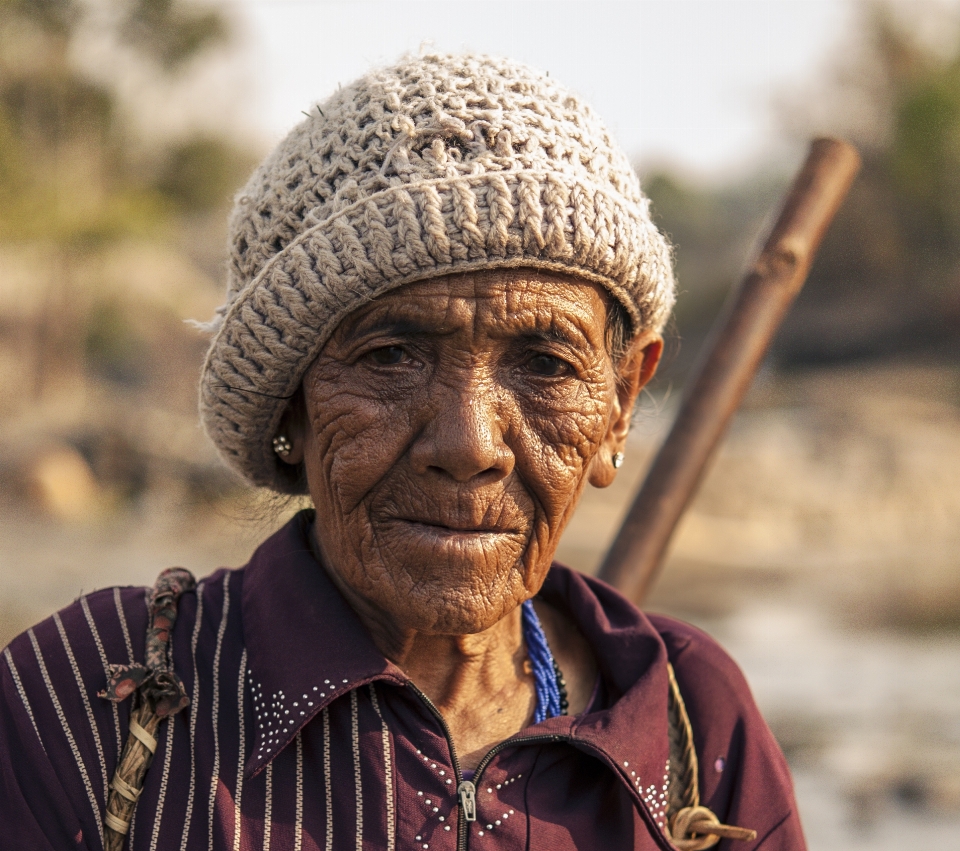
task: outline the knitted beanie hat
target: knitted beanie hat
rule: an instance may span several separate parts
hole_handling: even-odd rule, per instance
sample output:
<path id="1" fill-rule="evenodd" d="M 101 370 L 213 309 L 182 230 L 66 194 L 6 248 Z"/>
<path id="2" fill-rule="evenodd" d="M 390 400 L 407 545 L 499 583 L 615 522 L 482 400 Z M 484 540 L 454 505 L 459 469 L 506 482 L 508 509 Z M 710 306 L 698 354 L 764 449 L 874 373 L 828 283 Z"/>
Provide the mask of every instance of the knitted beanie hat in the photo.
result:
<path id="1" fill-rule="evenodd" d="M 674 287 L 670 249 L 650 219 L 647 199 L 630 164 L 588 106 L 545 75 L 515 62 L 475 55 L 424 55 L 372 72 L 316 107 L 271 153 L 238 196 L 230 222 L 230 254 L 226 302 L 208 327 L 216 332 L 201 373 L 200 408 L 204 426 L 226 462 L 250 482 L 288 493 L 302 488 L 296 469 L 278 460 L 271 443 L 289 400 L 340 320 L 356 308 L 399 285 L 457 272 L 508 267 L 534 268 L 571 274 L 602 285 L 625 307 L 636 329 L 661 329 L 673 305 Z"/>

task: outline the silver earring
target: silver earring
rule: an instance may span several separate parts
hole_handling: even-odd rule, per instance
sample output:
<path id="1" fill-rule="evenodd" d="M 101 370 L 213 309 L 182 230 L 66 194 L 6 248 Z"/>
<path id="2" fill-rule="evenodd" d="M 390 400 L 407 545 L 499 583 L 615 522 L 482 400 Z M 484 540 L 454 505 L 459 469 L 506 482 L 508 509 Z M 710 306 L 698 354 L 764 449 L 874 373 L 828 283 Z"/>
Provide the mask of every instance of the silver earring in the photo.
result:
<path id="1" fill-rule="evenodd" d="M 612 465 L 615 469 L 619 469 L 623 465 L 624 459 L 624 452 L 616 452 L 612 457 Z"/>
<path id="2" fill-rule="evenodd" d="M 290 453 L 293 447 L 289 439 L 285 435 L 281 434 L 275 437 L 272 441 L 273 451 L 279 456 L 285 459 Z"/>

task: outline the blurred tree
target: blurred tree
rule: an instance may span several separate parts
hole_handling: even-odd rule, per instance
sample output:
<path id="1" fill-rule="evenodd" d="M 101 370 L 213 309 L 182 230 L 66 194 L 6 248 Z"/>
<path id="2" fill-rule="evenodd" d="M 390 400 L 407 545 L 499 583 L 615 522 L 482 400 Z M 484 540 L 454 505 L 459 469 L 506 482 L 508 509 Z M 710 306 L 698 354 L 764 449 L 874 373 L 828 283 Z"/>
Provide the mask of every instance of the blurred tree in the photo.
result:
<path id="1" fill-rule="evenodd" d="M 199 10 L 178 0 L 0 0 L 0 193 L 0 239 L 51 238 L 79 245 L 149 228 L 185 208 L 193 210 L 213 207 L 223 200 L 225 173 L 245 159 L 226 140 L 205 138 L 187 140 L 166 151 L 154 152 L 145 170 L 143 144 L 129 118 L 117 108 L 117 94 L 101 79 L 92 79 L 74 62 L 75 43 L 88 35 L 94 22 L 98 39 L 108 39 L 117 51 L 133 47 L 139 61 L 154 63 L 158 77 L 174 75 L 187 62 L 227 37 L 226 22 L 215 12 Z M 169 170 L 179 164 L 196 165 L 198 152 L 218 176 L 214 179 L 193 173 L 189 194 L 168 191 L 177 179 Z M 103 32 L 104 21 L 112 25 L 112 31 Z"/>
<path id="2" fill-rule="evenodd" d="M 809 136 L 811 128 L 848 136 L 865 157 L 863 170 L 824 244 L 808 283 L 776 344 L 781 363 L 800 365 L 859 357 L 873 357 L 907 353 L 954 354 L 960 344 L 960 12 L 912 5 L 908 15 L 904 5 L 870 2 L 860 5 L 862 47 L 815 104 L 822 117 L 813 120 L 812 109 L 793 103 L 792 129 Z M 923 14 L 942 14 L 937 31 L 942 40 L 937 45 L 919 35 Z"/>
<path id="3" fill-rule="evenodd" d="M 246 172 L 246 163 L 239 169 L 238 157 L 225 140 L 203 135 L 198 135 L 170 147 L 165 151 L 156 176 L 156 186 L 163 196 L 180 210 L 192 213 L 208 211 L 213 204 L 227 198 L 237 185 L 238 176 Z"/>
<path id="4" fill-rule="evenodd" d="M 177 0 L 128 0 L 124 25 L 121 31 L 124 38 L 147 54 L 155 57 L 165 69 L 172 71 L 212 43 L 224 40 L 228 33 L 224 18 L 217 12 L 192 9 Z"/>
<path id="5" fill-rule="evenodd" d="M 828 83 L 785 101 L 780 116 L 787 133 L 801 150 L 811 136 L 827 133 L 849 138 L 863 154 L 864 167 L 826 238 L 809 279 L 774 344 L 773 359 L 782 367 L 801 367 L 846 360 L 908 354 L 954 358 L 960 351 L 960 9 L 925 4 L 864 2 L 859 9 L 860 18 Z M 725 293 L 738 277 L 751 246 L 776 204 L 789 176 L 764 169 L 747 178 L 719 188 L 694 184 L 667 173 L 648 174 L 644 180 L 659 222 L 676 244 L 680 292 L 675 322 L 683 344 L 671 372 L 681 376 L 691 363 Z M 936 43 L 920 34 L 932 30 L 940 37 Z M 927 26 L 936 13 L 938 26 Z"/>
<path id="6" fill-rule="evenodd" d="M 168 140 L 146 139 L 115 88 L 130 63 L 150 69 L 152 79 L 175 84 L 192 62 L 229 37 L 229 27 L 220 13 L 183 0 L 0 0 L 0 245 L 35 246 L 46 260 L 47 280 L 33 282 L 44 294 L 28 346 L 33 352 L 34 386 L 40 393 L 50 376 L 70 371 L 87 355 L 88 365 L 96 371 L 104 361 L 105 333 L 117 323 L 102 323 L 104 312 L 74 285 L 78 268 L 111 245 L 132 237 L 164 239 L 182 218 L 206 214 L 222 207 L 249 167 L 251 156 L 230 139 L 203 134 Z M 101 73 L 95 76 L 76 59 L 93 38 L 103 54 Z M 111 376 L 134 374 L 117 366 L 118 354 L 135 348 L 113 347 Z"/>

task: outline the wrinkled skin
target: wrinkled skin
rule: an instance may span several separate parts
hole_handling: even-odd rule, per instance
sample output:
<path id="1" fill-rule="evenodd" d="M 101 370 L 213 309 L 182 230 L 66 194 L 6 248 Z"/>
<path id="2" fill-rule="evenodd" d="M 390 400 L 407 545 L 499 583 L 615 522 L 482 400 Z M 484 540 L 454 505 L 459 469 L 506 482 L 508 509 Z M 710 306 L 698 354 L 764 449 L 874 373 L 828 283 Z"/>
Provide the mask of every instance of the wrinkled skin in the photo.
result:
<path id="1" fill-rule="evenodd" d="M 560 275 L 522 270 L 499 270 L 440 278 L 403 286 L 356 310 L 341 323 L 303 379 L 301 412 L 293 410 L 283 428 L 293 441 L 290 463 L 303 461 L 316 511 L 315 542 L 320 560 L 370 630 L 377 644 L 441 708 L 466 765 L 477 761 L 486 748 L 528 724 L 535 700 L 531 678 L 526 673 L 518 605 L 539 592 L 561 536 L 587 481 L 602 488 L 613 481 L 612 455 L 623 449 L 636 396 L 655 369 L 663 343 L 655 333 L 638 334 L 617 366 L 604 345 L 608 298 L 602 287 Z M 537 604 L 549 639 L 569 683 L 572 712 L 586 706 L 597 668 L 585 644 L 560 614 Z"/>

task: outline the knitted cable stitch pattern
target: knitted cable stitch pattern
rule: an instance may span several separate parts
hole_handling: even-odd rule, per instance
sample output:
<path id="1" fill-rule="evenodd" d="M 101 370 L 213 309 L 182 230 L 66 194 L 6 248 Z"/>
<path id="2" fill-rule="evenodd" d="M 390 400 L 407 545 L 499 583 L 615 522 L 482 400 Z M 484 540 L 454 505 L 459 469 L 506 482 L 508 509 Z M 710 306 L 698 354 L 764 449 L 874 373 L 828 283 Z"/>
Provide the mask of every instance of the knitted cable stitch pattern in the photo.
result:
<path id="1" fill-rule="evenodd" d="M 201 414 L 206 430 L 227 463 L 251 482 L 285 492 L 296 492 L 295 469 L 278 461 L 270 445 L 289 397 L 341 319 L 353 310 L 396 286 L 453 273 L 498 268 L 532 268 L 571 274 L 602 285 L 625 306 L 636 328 L 661 329 L 673 305 L 674 286 L 670 248 L 650 220 L 649 203 L 629 162 L 587 105 L 544 75 L 514 62 L 482 56 L 425 55 L 373 72 L 330 97 L 293 130 L 256 171 L 238 197 L 231 218 L 227 299 L 209 327 L 215 334 L 201 377 Z"/>

